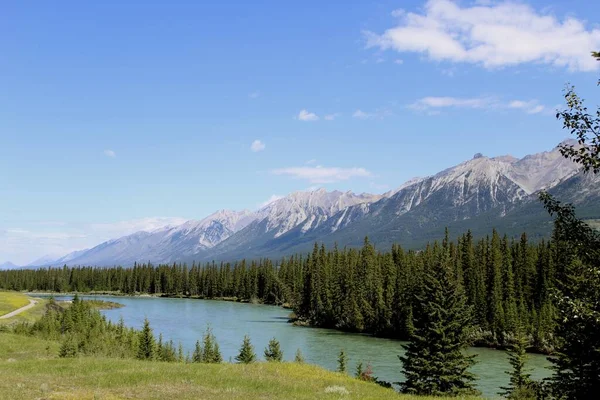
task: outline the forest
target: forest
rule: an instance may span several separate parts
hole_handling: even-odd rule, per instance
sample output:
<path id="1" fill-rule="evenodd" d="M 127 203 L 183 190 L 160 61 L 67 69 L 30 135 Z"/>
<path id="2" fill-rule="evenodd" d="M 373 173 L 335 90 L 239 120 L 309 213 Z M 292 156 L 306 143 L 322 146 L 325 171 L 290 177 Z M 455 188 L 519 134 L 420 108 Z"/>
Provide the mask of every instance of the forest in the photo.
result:
<path id="1" fill-rule="evenodd" d="M 450 269 L 462 288 L 473 311 L 472 343 L 483 346 L 506 347 L 512 343 L 517 329 L 523 327 L 527 335 L 528 349 L 548 353 L 554 349 L 553 335 L 555 310 L 551 293 L 560 274 L 561 248 L 552 240 L 534 243 L 524 234 L 517 240 L 503 236 L 494 230 L 490 236 L 475 241 L 469 231 L 453 242 L 447 237 L 440 243 L 434 242 L 421 251 L 406 251 L 399 244 L 386 251 L 380 251 L 366 237 L 362 248 L 327 249 L 315 243 L 313 253 L 276 260 L 241 261 L 233 263 L 181 264 L 163 265 L 137 264 L 130 268 L 71 267 L 5 271 L 0 272 L 0 289 L 51 292 L 106 292 L 126 294 L 147 294 L 233 300 L 290 306 L 294 311 L 292 317 L 295 323 L 358 332 L 405 340 L 413 333 L 414 312 L 425 274 L 441 262 Z"/>

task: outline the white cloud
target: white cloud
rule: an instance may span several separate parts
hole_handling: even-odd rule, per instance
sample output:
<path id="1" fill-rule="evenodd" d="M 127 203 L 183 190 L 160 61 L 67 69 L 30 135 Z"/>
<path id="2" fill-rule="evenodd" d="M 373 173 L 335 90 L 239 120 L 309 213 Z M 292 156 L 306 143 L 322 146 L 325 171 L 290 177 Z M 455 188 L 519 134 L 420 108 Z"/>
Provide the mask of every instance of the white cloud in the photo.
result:
<path id="1" fill-rule="evenodd" d="M 340 116 L 341 116 L 341 113 L 332 113 L 334 114 L 329 114 L 324 116 L 324 119 L 330 121 L 335 119 Z"/>
<path id="2" fill-rule="evenodd" d="M 401 59 L 397 59 L 393 61 L 395 62 L 393 63 L 400 65 L 401 65 L 405 62 Z"/>
<path id="3" fill-rule="evenodd" d="M 285 196 L 277 195 L 273 194 L 265 201 L 260 204 L 259 203 L 259 208 L 262 208 L 274 202 L 283 198 Z"/>
<path id="4" fill-rule="evenodd" d="M 351 115 L 355 118 L 362 119 L 367 119 L 372 117 L 373 115 L 369 113 L 363 112 L 362 110 L 358 109 Z"/>
<path id="5" fill-rule="evenodd" d="M 509 108 L 518 109 L 522 110 L 529 114 L 536 114 L 541 112 L 545 110 L 545 106 L 538 104 L 538 102 L 534 100 L 526 101 L 516 100 L 512 100 L 508 106 Z"/>
<path id="6" fill-rule="evenodd" d="M 250 148 L 252 152 L 258 152 L 263 151 L 266 147 L 266 146 L 262 141 L 257 139 L 258 140 L 254 140 L 251 145 Z"/>
<path id="7" fill-rule="evenodd" d="M 304 163 L 308 165 L 313 165 L 317 164 L 317 160 L 315 159 L 311 159 L 307 161 Z"/>
<path id="8" fill-rule="evenodd" d="M 251 93 L 248 96 L 249 98 L 254 99 L 258 98 L 260 95 L 260 91 L 255 91 Z"/>
<path id="9" fill-rule="evenodd" d="M 107 149 L 103 151 L 104 155 L 111 158 L 115 158 L 116 156 L 116 155 L 115 151 L 108 149 Z"/>
<path id="10" fill-rule="evenodd" d="M 493 107 L 497 102 L 492 98 L 487 97 L 483 98 L 467 98 L 445 97 L 425 97 L 418 100 L 408 107 L 415 110 L 425 110 L 433 108 L 486 108 Z"/>
<path id="11" fill-rule="evenodd" d="M 321 166 L 309 167 L 305 166 L 303 167 L 293 167 L 277 169 L 270 171 L 276 175 L 281 175 L 290 176 L 297 179 L 302 179 L 317 184 L 331 183 L 358 177 L 369 177 L 373 174 L 364 168 L 355 167 L 351 168 L 325 167 Z"/>
<path id="12" fill-rule="evenodd" d="M 517 109 L 525 112 L 529 114 L 537 114 L 547 109 L 536 100 L 530 100 L 526 101 L 518 100 L 514 100 L 507 102 L 503 102 L 493 97 L 460 98 L 454 97 L 424 97 L 409 105 L 408 107 L 417 111 L 427 111 L 431 116 L 433 111 L 446 108 L 479 109 L 491 110 L 512 109 Z"/>
<path id="13" fill-rule="evenodd" d="M 315 121 L 319 120 L 319 118 L 315 113 L 309 112 L 305 109 L 304 109 L 299 112 L 299 113 L 297 117 L 298 120 L 303 121 Z"/>
<path id="14" fill-rule="evenodd" d="M 374 47 L 384 50 L 391 49 L 401 52 L 425 53 L 431 60 L 470 63 L 484 66 L 486 68 L 495 68 L 530 63 L 538 63 L 567 68 L 572 71 L 593 71 L 599 68 L 600 64 L 589 55 L 592 50 L 600 48 L 600 28 L 586 28 L 586 22 L 569 15 L 561 20 L 545 12 L 539 12 L 528 5 L 514 2 L 500 2 L 493 4 L 486 2 L 471 6 L 462 6 L 452 0 L 429 0 L 425 4 L 423 13 L 416 13 L 397 10 L 391 14 L 399 19 L 398 25 L 380 34 L 366 31 L 367 47 Z"/>
<path id="15" fill-rule="evenodd" d="M 387 116 L 391 115 L 391 111 L 387 109 L 378 109 L 373 112 L 366 112 L 360 109 L 358 109 L 352 114 L 352 118 L 363 119 L 363 120 L 376 118 L 381 119 Z"/>

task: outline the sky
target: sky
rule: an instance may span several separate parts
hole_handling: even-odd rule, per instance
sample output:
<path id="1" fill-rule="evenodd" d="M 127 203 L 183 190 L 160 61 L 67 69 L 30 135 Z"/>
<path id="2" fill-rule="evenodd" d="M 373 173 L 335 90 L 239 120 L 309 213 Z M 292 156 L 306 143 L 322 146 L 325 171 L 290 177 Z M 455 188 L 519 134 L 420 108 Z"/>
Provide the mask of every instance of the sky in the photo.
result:
<path id="1" fill-rule="evenodd" d="M 600 50 L 600 3 L 585 0 L 508 2 L 500 1 L 312 1 L 297 3 L 277 1 L 178 1 L 28 2 L 6 0 L 0 8 L 0 260 L 23 265 L 45 255 L 58 256 L 127 234 L 204 217 L 219 209 L 252 209 L 289 192 L 319 188 L 383 193 L 416 176 L 426 176 L 471 158 L 473 154 L 521 156 L 550 149 L 569 136 L 555 116 L 567 83 L 573 84 L 593 109 L 597 105 L 600 64 L 590 57 L 591 50 Z"/>

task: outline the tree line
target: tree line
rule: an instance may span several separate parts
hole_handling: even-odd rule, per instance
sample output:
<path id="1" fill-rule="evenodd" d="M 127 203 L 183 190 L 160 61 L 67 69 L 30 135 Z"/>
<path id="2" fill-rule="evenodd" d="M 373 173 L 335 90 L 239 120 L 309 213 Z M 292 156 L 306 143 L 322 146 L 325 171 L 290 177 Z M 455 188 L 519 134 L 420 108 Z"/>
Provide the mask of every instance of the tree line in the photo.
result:
<path id="1" fill-rule="evenodd" d="M 315 244 L 313 251 L 306 255 L 296 255 L 276 261 L 268 259 L 230 263 L 184 264 L 175 263 L 171 265 L 136 264 L 131 268 L 68 267 L 5 271 L 0 271 L 0 289 L 59 292 L 116 292 L 126 294 L 142 293 L 205 298 L 227 298 L 242 301 L 289 305 L 293 309 L 297 323 L 408 340 L 414 328 L 414 314 L 419 302 L 416 296 L 423 284 L 426 273 L 437 265 L 442 258 L 467 295 L 467 304 L 473 308 L 474 323 L 473 340 L 480 345 L 505 346 L 510 343 L 519 327 L 524 327 L 529 339 L 529 347 L 546 352 L 551 351 L 554 344 L 552 336 L 555 306 L 550 295 L 561 268 L 557 265 L 559 249 L 553 241 L 531 242 L 524 233 L 517 241 L 494 231 L 489 236 L 476 241 L 469 231 L 453 242 L 447 237 L 440 243 L 436 242 L 419 251 L 405 250 L 399 245 L 393 245 L 390 251 L 381 252 L 366 238 L 362 248 L 328 249 L 324 246 Z"/>

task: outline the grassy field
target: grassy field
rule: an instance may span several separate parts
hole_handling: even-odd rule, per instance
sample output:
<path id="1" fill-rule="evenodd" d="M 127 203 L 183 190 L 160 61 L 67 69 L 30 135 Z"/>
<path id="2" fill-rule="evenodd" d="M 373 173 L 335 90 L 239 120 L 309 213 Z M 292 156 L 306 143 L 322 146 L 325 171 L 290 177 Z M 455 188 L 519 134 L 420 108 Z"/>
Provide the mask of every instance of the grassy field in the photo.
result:
<path id="1" fill-rule="evenodd" d="M 235 399 L 390 399 L 399 400 L 428 398 L 404 396 L 370 383 L 363 382 L 346 375 L 327 371 L 317 366 L 291 363 L 258 363 L 249 365 L 229 364 L 187 364 L 84 357 L 72 359 L 56 358 L 58 343 L 19 335 L 0 333 L 0 399 L 132 399 Z"/>
<path id="2" fill-rule="evenodd" d="M 0 327 L 13 325 L 20 322 L 33 322 L 39 318 L 45 313 L 47 300 L 43 299 L 36 298 L 37 304 L 33 307 L 17 315 L 10 318 L 4 319 L 0 319 Z M 27 297 L 27 304 L 29 304 L 29 301 Z"/>
<path id="3" fill-rule="evenodd" d="M 17 309 L 29 304 L 29 298 L 24 294 L 17 292 L 0 291 L 0 316 L 4 315 Z"/>
<path id="4" fill-rule="evenodd" d="M 372 383 L 363 382 L 345 374 L 331 372 L 314 365 L 291 363 L 257 363 L 249 365 L 231 364 L 198 364 L 168 363 L 99 357 L 57 358 L 59 342 L 0 332 L 0 399 L 165 399 L 264 399 L 392 399 L 396 400 L 417 399 L 425 400 L 430 398 L 400 395 L 391 389 L 386 389 Z M 39 303 L 31 309 L 10 319 L 0 321 L 0 327 L 23 321 L 33 322 L 44 313 L 47 300 L 38 299 Z M 14 298 L 1 291 L 2 299 Z M 26 305 L 30 298 L 23 296 Z"/>

